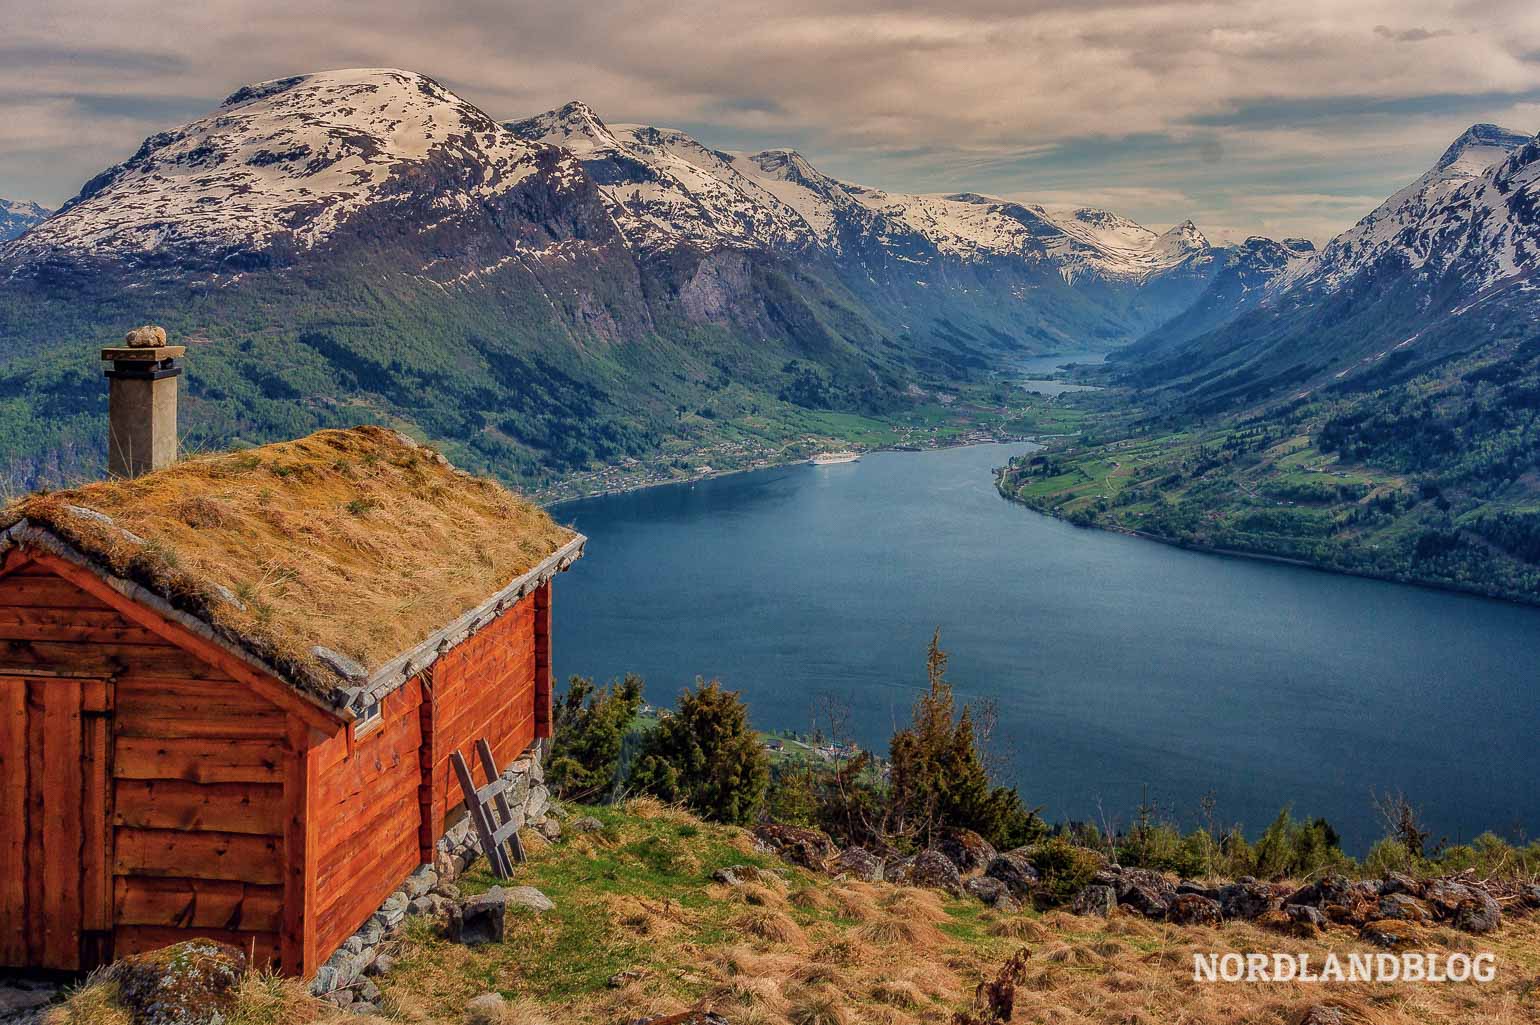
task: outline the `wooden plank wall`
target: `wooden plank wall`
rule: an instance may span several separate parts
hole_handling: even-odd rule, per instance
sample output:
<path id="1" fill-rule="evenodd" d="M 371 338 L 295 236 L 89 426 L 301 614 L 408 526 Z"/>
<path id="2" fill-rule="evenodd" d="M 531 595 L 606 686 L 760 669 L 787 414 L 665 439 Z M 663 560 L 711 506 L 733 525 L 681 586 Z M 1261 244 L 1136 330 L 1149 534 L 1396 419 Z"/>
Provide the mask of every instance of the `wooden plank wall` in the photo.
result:
<path id="1" fill-rule="evenodd" d="M 450 753 L 458 749 L 470 765 L 478 784 L 486 783 L 473 748 L 476 738 L 488 739 L 498 765 L 506 766 L 531 745 L 535 737 L 535 603 L 531 595 L 438 660 L 433 669 L 433 757 L 432 786 L 435 799 L 431 812 L 435 834 L 441 832 L 447 811 L 462 803 L 460 788 L 449 766 Z"/>
<path id="2" fill-rule="evenodd" d="M 100 813 L 112 823 L 113 952 L 117 957 L 188 938 L 190 930 L 242 946 L 262 961 L 275 957 L 284 864 L 283 824 L 280 811 L 285 757 L 286 718 L 280 711 L 214 667 L 127 620 L 99 600 L 43 569 L 27 566 L 0 579 L 0 665 L 13 672 L 106 673 L 115 678 L 111 744 L 113 782 Z"/>
<path id="3" fill-rule="evenodd" d="M 315 956 L 322 960 L 365 921 L 420 862 L 420 800 L 423 686 L 415 678 L 383 700 L 381 724 L 353 741 L 351 754 L 345 731 L 317 747 L 317 782 L 310 799 L 311 834 L 316 838 Z"/>

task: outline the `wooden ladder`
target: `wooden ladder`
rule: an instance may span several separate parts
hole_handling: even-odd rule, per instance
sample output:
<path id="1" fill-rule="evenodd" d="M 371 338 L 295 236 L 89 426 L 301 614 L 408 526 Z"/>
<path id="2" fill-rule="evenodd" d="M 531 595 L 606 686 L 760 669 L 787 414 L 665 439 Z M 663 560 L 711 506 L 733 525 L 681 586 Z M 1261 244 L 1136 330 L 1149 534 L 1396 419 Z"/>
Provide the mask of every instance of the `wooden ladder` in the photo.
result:
<path id="1" fill-rule="evenodd" d="M 475 741 L 477 755 L 489 782 L 481 787 L 477 787 L 465 759 L 458 750 L 451 753 L 451 761 L 465 797 L 465 805 L 477 832 L 483 853 L 487 856 L 493 874 L 500 879 L 511 878 L 514 863 L 524 863 L 526 855 L 518 833 L 519 822 L 513 818 L 506 796 L 508 786 L 497 767 L 489 745 L 485 739 Z M 501 817 L 501 824 L 493 813 L 493 806 Z"/>

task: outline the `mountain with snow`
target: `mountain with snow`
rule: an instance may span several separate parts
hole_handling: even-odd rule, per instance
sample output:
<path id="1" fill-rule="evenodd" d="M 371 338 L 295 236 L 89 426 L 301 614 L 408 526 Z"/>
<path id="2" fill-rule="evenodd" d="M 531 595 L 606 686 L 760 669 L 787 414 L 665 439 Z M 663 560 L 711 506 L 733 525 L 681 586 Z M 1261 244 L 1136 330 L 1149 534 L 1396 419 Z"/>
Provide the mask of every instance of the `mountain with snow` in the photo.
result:
<path id="1" fill-rule="evenodd" d="M 48 209 L 36 203 L 17 201 L 0 198 L 0 242 L 16 238 L 36 224 L 46 219 L 50 213 Z"/>
<path id="2" fill-rule="evenodd" d="M 1464 282 L 1466 288 L 1482 289 L 1516 268 L 1524 255 L 1525 237 L 1534 227 L 1533 210 L 1513 213 L 1505 188 L 1513 174 L 1498 175 L 1497 170 L 1532 141 L 1530 136 L 1489 124 L 1476 124 L 1455 140 L 1431 169 L 1330 242 L 1303 283 L 1330 291 L 1338 289 L 1366 270 L 1388 261 L 1430 278 L 1443 273 L 1462 257 L 1475 259 L 1481 266 Z"/>
<path id="3" fill-rule="evenodd" d="M 576 100 L 558 109 L 507 125 L 519 137 L 572 151 L 603 191 L 626 238 L 642 249 L 665 250 L 681 245 L 707 249 L 743 247 L 801 253 L 813 248 L 837 256 L 874 246 L 914 265 L 950 261 L 975 264 L 1001 259 L 1049 268 L 1071 284 L 1090 276 L 1136 283 L 1208 254 L 1211 245 L 1190 221 L 1161 235 L 1108 211 L 1081 209 L 1058 214 L 1039 206 L 971 193 L 924 195 L 893 193 L 836 179 L 817 170 L 795 150 L 773 149 L 746 155 L 717 151 L 674 129 L 604 122 L 587 104 Z"/>
<path id="4" fill-rule="evenodd" d="M 558 188 L 582 178 L 574 162 L 510 135 L 482 111 L 423 76 L 392 69 L 355 69 L 281 79 L 241 88 L 203 119 L 150 137 L 131 158 L 88 181 L 77 197 L 6 250 L 6 262 L 14 267 L 40 260 L 109 258 L 116 261 L 187 259 L 196 264 L 245 268 L 274 260 L 286 261 L 329 240 L 354 217 L 366 212 L 377 220 L 393 217 L 408 206 L 429 225 L 448 222 L 508 195 L 537 172 Z"/>
<path id="5" fill-rule="evenodd" d="M 1288 261 L 1262 283 L 1257 304 L 1226 300 L 1240 315 L 1210 326 L 1197 317 L 1191 330 L 1180 324 L 1194 309 L 1148 336 L 1124 354 L 1130 382 L 1180 393 L 1186 402 L 1214 408 L 1401 384 L 1505 338 L 1530 332 L 1538 317 L 1540 254 L 1540 138 L 1488 124 L 1476 124 L 1454 140 L 1432 167 L 1310 257 Z"/>

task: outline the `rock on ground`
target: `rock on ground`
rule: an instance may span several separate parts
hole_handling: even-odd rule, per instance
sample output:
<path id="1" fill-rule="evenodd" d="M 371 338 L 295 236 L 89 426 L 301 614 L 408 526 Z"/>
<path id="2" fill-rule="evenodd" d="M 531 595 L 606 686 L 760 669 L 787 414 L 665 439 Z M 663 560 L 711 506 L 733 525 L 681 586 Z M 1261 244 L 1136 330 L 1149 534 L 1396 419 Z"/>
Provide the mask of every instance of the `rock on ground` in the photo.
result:
<path id="1" fill-rule="evenodd" d="M 884 863 L 875 855 L 860 846 L 847 848 L 838 855 L 830 865 L 830 871 L 835 874 L 843 874 L 865 882 L 881 882 L 884 878 Z"/>
<path id="2" fill-rule="evenodd" d="M 997 879 L 1005 885 L 1018 900 L 1028 898 L 1037 885 L 1040 877 L 1038 872 L 1031 864 L 1025 851 L 1017 850 L 998 854 L 989 864 L 985 871 L 986 876 Z"/>
<path id="3" fill-rule="evenodd" d="M 1083 916 L 1109 917 L 1117 904 L 1117 894 L 1113 887 L 1107 885 L 1093 884 L 1085 887 L 1077 894 L 1071 906 L 1072 913 Z"/>
<path id="4" fill-rule="evenodd" d="M 1421 924 L 1429 921 L 1432 916 L 1426 906 L 1420 901 L 1406 893 L 1398 891 L 1382 896 L 1377 905 L 1378 918 L 1408 921 Z"/>
<path id="5" fill-rule="evenodd" d="M 1453 920 L 1454 926 L 1463 931 L 1475 934 L 1484 934 L 1496 930 L 1500 924 L 1502 916 L 1500 906 L 1494 898 L 1482 888 L 1471 886 L 1472 896 L 1460 903 L 1456 910 Z"/>
<path id="6" fill-rule="evenodd" d="M 1118 876 L 1117 897 L 1118 903 L 1148 918 L 1157 919 L 1165 918 L 1171 905 L 1177 896 L 1173 885 L 1161 874 L 1150 870 L 1127 868 Z"/>
<path id="7" fill-rule="evenodd" d="M 1169 905 L 1167 912 L 1168 920 L 1179 925 L 1196 926 L 1219 926 L 1223 919 L 1221 904 L 1215 899 L 1195 893 L 1184 893 L 1176 895 Z"/>
<path id="8" fill-rule="evenodd" d="M 791 863 L 814 870 L 822 870 L 826 861 L 838 853 L 834 843 L 827 835 L 818 830 L 773 823 L 766 823 L 755 827 L 754 835 L 770 850 Z"/>
<path id="9" fill-rule="evenodd" d="M 508 905 L 526 908 L 537 913 L 553 910 L 555 906 L 553 901 L 541 891 L 535 887 L 526 885 L 514 887 L 504 891 L 506 899 Z"/>
<path id="10" fill-rule="evenodd" d="M 1225 917 L 1230 919 L 1255 920 L 1270 911 L 1278 910 L 1279 902 L 1271 888 L 1255 881 L 1247 882 L 1237 882 L 1221 888 L 1220 900 Z M 1291 900 L 1287 903 L 1304 903 Z"/>
<path id="11" fill-rule="evenodd" d="M 964 890 L 982 903 L 1001 911 L 1012 911 L 1019 910 L 1019 904 L 1004 883 L 998 879 L 986 876 L 977 876 L 964 882 Z"/>
<path id="12" fill-rule="evenodd" d="M 980 834 L 970 829 L 954 828 L 942 831 L 933 846 L 951 861 L 962 874 L 984 869 L 998 853 L 991 843 Z"/>
<path id="13" fill-rule="evenodd" d="M 961 877 L 957 867 L 946 855 L 935 849 L 927 849 L 917 855 L 905 875 L 899 881 L 915 886 L 938 889 L 956 895 L 961 895 L 963 891 Z"/>
<path id="14" fill-rule="evenodd" d="M 248 970 L 246 954 L 237 947 L 205 939 L 195 939 L 120 960 L 109 969 L 109 976 L 118 983 L 120 1003 L 130 1012 L 136 1025 L 211 1025 L 228 1020 L 234 1010 L 238 989 Z"/>

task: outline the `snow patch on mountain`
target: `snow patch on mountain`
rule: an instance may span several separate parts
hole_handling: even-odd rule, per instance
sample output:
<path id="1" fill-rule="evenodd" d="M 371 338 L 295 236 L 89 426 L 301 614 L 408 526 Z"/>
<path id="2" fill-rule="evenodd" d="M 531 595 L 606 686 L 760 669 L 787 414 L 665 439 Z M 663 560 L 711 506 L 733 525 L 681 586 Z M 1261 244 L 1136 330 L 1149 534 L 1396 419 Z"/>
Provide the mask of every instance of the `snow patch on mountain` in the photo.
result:
<path id="1" fill-rule="evenodd" d="M 492 118 L 423 75 L 392 69 L 351 69 L 300 76 L 247 86 L 233 94 L 214 112 L 179 129 L 151 136 L 132 158 L 94 178 L 59 213 L 11 244 L 11 253 L 67 252 L 119 256 L 194 248 L 210 252 L 263 250 L 281 242 L 302 249 L 326 239 L 357 210 L 433 193 L 434 206 L 450 213 L 507 191 L 535 171 L 535 147 L 503 130 Z M 423 175 L 430 163 L 444 173 Z"/>

